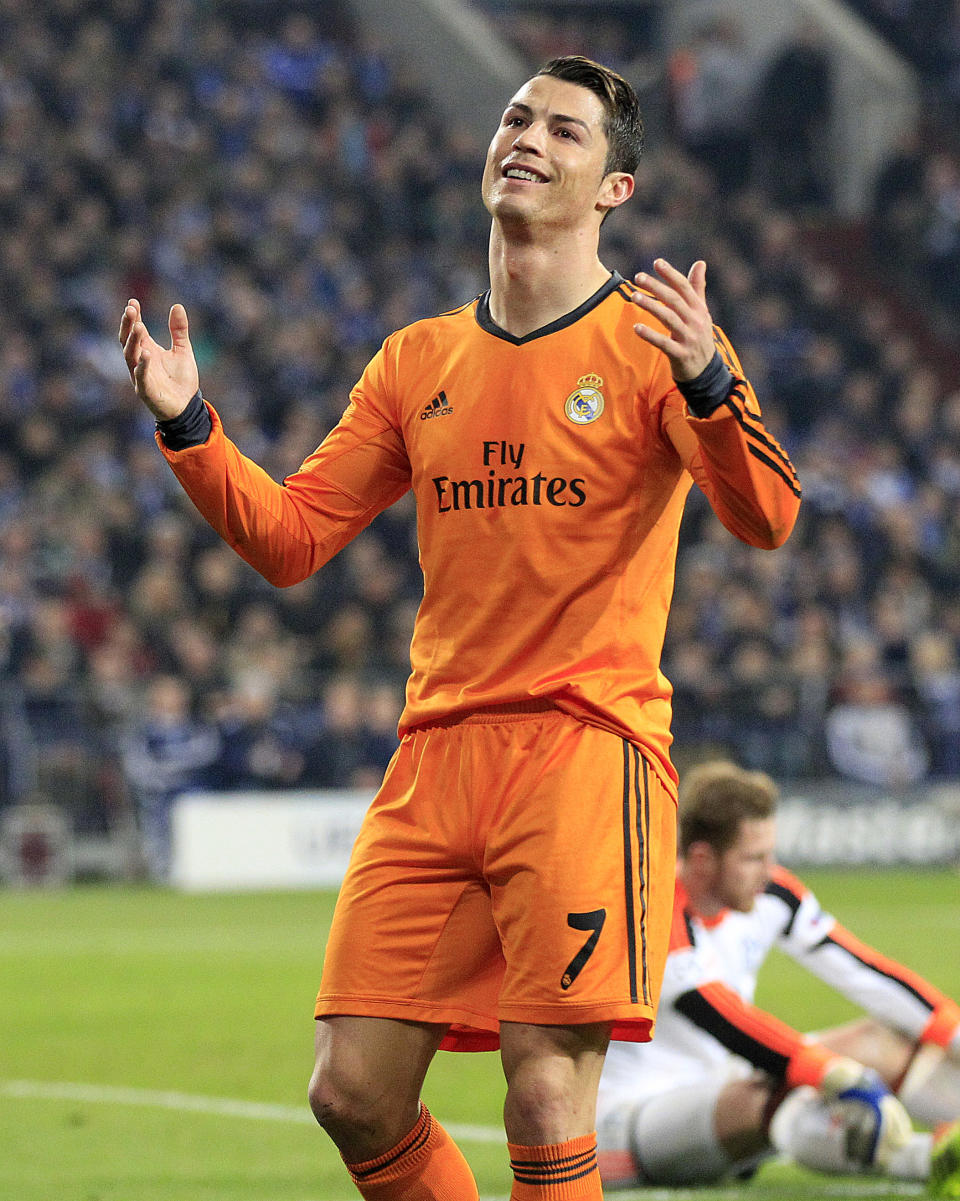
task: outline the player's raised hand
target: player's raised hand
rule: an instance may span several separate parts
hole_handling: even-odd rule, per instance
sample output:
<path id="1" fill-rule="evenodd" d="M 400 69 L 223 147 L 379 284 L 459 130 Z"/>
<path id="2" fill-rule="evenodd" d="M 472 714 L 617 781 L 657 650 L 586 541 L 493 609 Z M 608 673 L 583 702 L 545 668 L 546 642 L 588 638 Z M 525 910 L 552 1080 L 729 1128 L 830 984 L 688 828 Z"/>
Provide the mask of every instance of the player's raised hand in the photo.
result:
<path id="1" fill-rule="evenodd" d="M 179 415 L 199 388 L 198 368 L 189 339 L 187 314 L 182 304 L 173 304 L 169 315 L 170 349 L 163 348 L 151 337 L 143 321 L 139 302 L 132 298 L 126 306 L 121 321 L 119 335 L 125 360 L 137 393 L 157 420 L 167 420 Z"/>
<path id="2" fill-rule="evenodd" d="M 693 380 L 711 361 L 715 352 L 712 319 L 705 300 L 706 263 L 701 260 L 694 262 L 687 277 L 662 258 L 653 262 L 657 275 L 637 274 L 634 281 L 640 290 L 634 291 L 632 299 L 635 304 L 657 318 L 670 331 L 665 334 L 641 322 L 634 326 L 635 332 L 646 341 L 664 352 L 670 361 L 673 378 L 679 381 Z"/>

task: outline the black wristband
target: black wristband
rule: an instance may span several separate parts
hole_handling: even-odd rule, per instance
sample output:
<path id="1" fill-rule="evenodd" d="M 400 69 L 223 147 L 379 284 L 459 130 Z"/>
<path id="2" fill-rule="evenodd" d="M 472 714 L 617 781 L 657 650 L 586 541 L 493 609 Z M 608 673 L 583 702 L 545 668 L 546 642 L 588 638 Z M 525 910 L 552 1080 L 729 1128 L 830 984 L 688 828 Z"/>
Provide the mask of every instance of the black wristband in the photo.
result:
<path id="1" fill-rule="evenodd" d="M 156 426 L 166 447 L 171 450 L 176 451 L 203 444 L 209 437 L 212 430 L 212 421 L 199 389 L 178 416 L 164 421 L 157 421 Z"/>
<path id="2" fill-rule="evenodd" d="M 691 412 L 698 418 L 706 418 L 728 398 L 733 387 L 734 377 L 716 350 L 713 358 L 699 375 L 692 380 L 676 381 L 678 389 L 684 397 Z"/>

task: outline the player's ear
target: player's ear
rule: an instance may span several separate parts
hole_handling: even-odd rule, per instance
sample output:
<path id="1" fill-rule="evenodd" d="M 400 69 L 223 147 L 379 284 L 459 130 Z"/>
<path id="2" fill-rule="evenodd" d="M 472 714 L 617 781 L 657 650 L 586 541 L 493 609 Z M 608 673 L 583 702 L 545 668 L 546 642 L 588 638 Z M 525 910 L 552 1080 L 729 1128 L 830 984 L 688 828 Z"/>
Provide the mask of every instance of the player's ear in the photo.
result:
<path id="1" fill-rule="evenodd" d="M 711 870 L 716 860 L 716 853 L 710 843 L 705 840 L 700 840 L 691 843 L 684 856 L 688 868 L 697 873 L 706 874 Z"/>
<path id="2" fill-rule="evenodd" d="M 611 172 L 604 176 L 598 198 L 598 207 L 605 210 L 611 210 L 626 202 L 634 194 L 635 182 L 633 175 L 625 172 Z"/>

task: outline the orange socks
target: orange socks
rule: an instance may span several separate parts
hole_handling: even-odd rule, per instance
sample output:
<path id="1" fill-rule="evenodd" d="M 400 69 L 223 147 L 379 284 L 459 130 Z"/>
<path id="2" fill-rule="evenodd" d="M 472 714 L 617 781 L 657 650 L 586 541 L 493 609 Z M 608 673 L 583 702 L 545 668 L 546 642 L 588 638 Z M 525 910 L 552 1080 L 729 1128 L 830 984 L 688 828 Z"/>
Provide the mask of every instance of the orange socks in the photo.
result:
<path id="1" fill-rule="evenodd" d="M 511 1165 L 515 1179 L 510 1201 L 600 1201 L 603 1195 L 600 1177 L 597 1168 L 596 1134 L 589 1134 L 557 1144 L 529 1147 L 508 1143 Z"/>
<path id="2" fill-rule="evenodd" d="M 471 1171 L 459 1149 L 443 1128 L 434 1120 L 425 1106 L 421 1105 L 420 1117 L 412 1130 L 397 1146 L 375 1159 L 360 1164 L 346 1164 L 350 1174 L 365 1201 L 478 1201 L 478 1189 Z M 530 1147 L 508 1143 L 511 1165 L 515 1178 L 510 1201 L 601 1201 L 603 1195 L 596 1157 L 596 1134 L 591 1134 L 557 1144 Z"/>
<path id="3" fill-rule="evenodd" d="M 393 1148 L 376 1159 L 362 1163 L 345 1165 L 365 1201 L 478 1201 L 478 1189 L 471 1170 L 459 1149 L 443 1128 L 434 1120 L 425 1106 L 421 1105 L 420 1117 L 411 1132 Z"/>

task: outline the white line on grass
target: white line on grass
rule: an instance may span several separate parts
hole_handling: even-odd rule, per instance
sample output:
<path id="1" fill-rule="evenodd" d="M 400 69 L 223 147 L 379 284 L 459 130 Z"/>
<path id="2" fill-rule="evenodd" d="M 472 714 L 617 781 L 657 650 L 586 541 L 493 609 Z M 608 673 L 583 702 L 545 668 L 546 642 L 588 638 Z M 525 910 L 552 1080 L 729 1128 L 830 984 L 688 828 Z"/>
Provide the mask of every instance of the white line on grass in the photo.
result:
<path id="1" fill-rule="evenodd" d="M 817 1195 L 824 1201 L 847 1201 L 851 1199 L 866 1199 L 877 1196 L 887 1197 L 896 1189 L 897 1195 L 903 1197 L 921 1196 L 926 1191 L 922 1185 L 889 1179 L 883 1180 L 839 1180 L 835 1177 L 825 1176 L 822 1190 Z M 665 1188 L 647 1187 L 641 1190 L 617 1191 L 617 1201 L 703 1201 L 705 1190 L 712 1201 L 742 1201 L 746 1194 L 743 1185 L 739 1184 L 725 1188 L 709 1185 L 704 1188 Z M 489 1196 L 484 1194 L 480 1201 L 511 1201 L 508 1196 Z M 785 1187 L 781 1195 L 788 1196 Z"/>
<path id="2" fill-rule="evenodd" d="M 832 1176 L 825 1176 L 822 1189 L 817 1195 L 824 1199 L 885 1197 L 895 1190 L 899 1196 L 921 1196 L 925 1191 L 922 1185 L 892 1179 L 868 1180 L 840 1180 Z M 618 1201 L 702 1201 L 705 1189 L 673 1188 L 648 1188 L 637 1191 L 616 1192 Z M 742 1184 L 728 1187 L 704 1186 L 711 1199 L 728 1198 L 732 1201 L 741 1201 L 748 1194 Z M 757 1187 L 763 1190 L 762 1182 Z M 494 1198 L 489 1201 L 500 1201 Z"/>
<path id="3" fill-rule="evenodd" d="M 824 1188 L 818 1195 L 824 1201 L 839 1201 L 849 1199 L 865 1199 L 876 1196 L 887 1197 L 895 1190 L 898 1196 L 907 1197 L 922 1196 L 925 1191 L 922 1185 L 890 1180 L 838 1180 L 834 1177 L 824 1177 Z M 667 1188 L 648 1187 L 641 1190 L 616 1191 L 617 1201 L 703 1201 L 704 1189 Z M 711 1201 L 727 1200 L 740 1201 L 748 1195 L 742 1184 L 728 1188 L 705 1186 Z M 510 1201 L 509 1196 L 489 1196 L 484 1194 L 480 1201 Z M 784 1190 L 782 1196 L 787 1197 L 788 1193 Z"/>
<path id="4" fill-rule="evenodd" d="M 246 1119 L 313 1125 L 314 1119 L 307 1109 L 283 1104 L 253 1102 L 237 1099 L 105 1085 L 19 1080 L 0 1080 L 0 1096 L 15 1099 L 61 1100 L 97 1104 L 114 1104 L 200 1113 Z M 825 1178 L 822 1196 L 826 1198 L 866 1198 L 889 1195 L 892 1181 Z M 466 1142 L 504 1144 L 505 1136 L 499 1128 L 465 1124 L 443 1123 L 453 1138 Z M 648 1188 L 638 1192 L 630 1191 L 617 1194 L 623 1201 L 696 1201 L 704 1195 L 699 1190 Z M 710 1189 L 711 1196 L 735 1199 L 743 1198 L 743 1190 L 739 1185 L 728 1189 Z M 918 1196 L 924 1192 L 922 1186 L 900 1181 L 896 1185 L 901 1196 Z M 508 1197 L 493 1197 L 486 1201 L 509 1201 Z"/>
<path id="5" fill-rule="evenodd" d="M 303 1107 L 182 1093 L 175 1091 L 159 1091 L 115 1086 L 21 1080 L 0 1080 L 0 1096 L 23 1099 L 64 1100 L 96 1104 L 114 1104 L 164 1109 L 256 1120 L 315 1125 L 315 1121 L 305 1103 Z M 505 1143 L 505 1136 L 499 1128 L 467 1124 L 443 1123 L 453 1138 L 467 1142 L 488 1143 Z"/>

